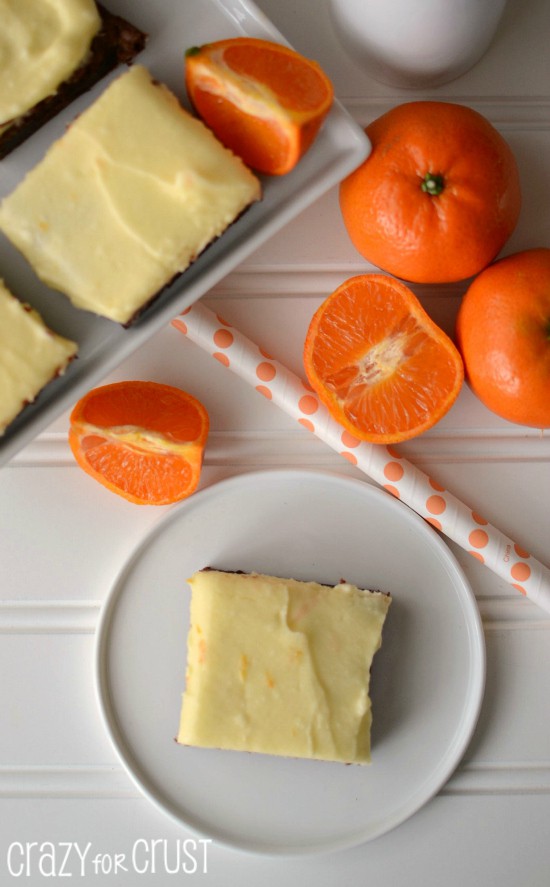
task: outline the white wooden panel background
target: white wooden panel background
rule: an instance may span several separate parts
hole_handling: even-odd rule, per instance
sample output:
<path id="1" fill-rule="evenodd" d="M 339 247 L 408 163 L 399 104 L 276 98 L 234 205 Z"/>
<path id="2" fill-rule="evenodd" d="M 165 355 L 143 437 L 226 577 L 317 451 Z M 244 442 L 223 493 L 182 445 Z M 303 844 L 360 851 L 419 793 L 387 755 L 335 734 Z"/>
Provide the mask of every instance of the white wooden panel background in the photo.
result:
<path id="1" fill-rule="evenodd" d="M 16 882 L 6 867 L 6 852 L 12 842 L 77 842 L 107 854 L 128 853 L 137 839 L 166 841 L 171 849 L 189 835 L 144 800 L 121 767 L 100 722 L 94 696 L 92 666 L 95 629 L 101 604 L 117 571 L 137 541 L 166 510 L 137 508 L 97 487 L 75 467 L 66 442 L 67 415 L 63 415 L 0 472 L 0 712 L 0 884 Z M 208 848 L 208 870 L 187 873 L 211 885 L 332 885 L 355 882 L 373 885 L 516 885 L 548 887 L 550 880 L 550 618 L 451 543 L 474 588 L 483 617 L 488 657 L 487 689 L 480 721 L 463 763 L 437 797 L 401 827 L 365 846 L 325 857 L 284 860 L 238 853 L 214 845 Z M 362 125 L 398 102 L 424 96 L 466 102 L 485 114 L 508 138 L 520 165 L 524 202 L 520 223 L 504 252 L 550 244 L 550 5 L 547 0 L 510 0 L 496 40 L 483 60 L 462 78 L 429 94 L 395 90 L 373 82 L 348 60 L 333 36 L 324 0 L 259 0 L 258 4 L 299 50 L 319 59 L 333 79 L 340 99 Z M 506 423 L 489 413 L 465 387 L 450 414 L 426 436 L 401 446 L 401 451 L 540 559 L 550 563 L 550 435 Z M 356 253 L 344 233 L 335 189 L 284 229 L 206 297 L 204 301 L 300 374 L 302 338 L 318 303 L 349 275 L 372 269 Z M 145 378 L 181 385 L 206 403 L 213 421 L 201 485 L 250 469 L 279 466 L 317 467 L 356 476 L 360 473 L 168 326 L 108 379 Z M 433 318 L 451 333 L 463 287 L 415 288 Z M 173 884 L 177 877 L 161 871 L 142 878 L 133 871 L 103 880 L 124 884 Z M 42 885 L 45 876 L 32 864 L 24 883 Z M 86 879 L 95 884 L 102 879 L 89 873 Z"/>

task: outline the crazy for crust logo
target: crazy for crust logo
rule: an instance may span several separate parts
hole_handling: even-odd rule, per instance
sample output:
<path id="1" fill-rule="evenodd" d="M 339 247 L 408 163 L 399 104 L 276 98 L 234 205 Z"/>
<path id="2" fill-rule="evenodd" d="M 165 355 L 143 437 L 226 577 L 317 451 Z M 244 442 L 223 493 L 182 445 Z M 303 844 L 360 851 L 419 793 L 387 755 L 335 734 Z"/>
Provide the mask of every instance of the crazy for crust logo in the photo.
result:
<path id="1" fill-rule="evenodd" d="M 11 842 L 6 853 L 6 863 L 8 874 L 13 878 L 26 878 L 37 875 L 46 878 L 64 877 L 111 876 L 122 875 L 130 872 L 139 875 L 171 874 L 178 875 L 207 874 L 207 854 L 211 839 L 192 839 L 178 840 L 136 839 L 129 851 L 97 851 L 90 842 L 82 844 L 76 841 L 42 841 Z"/>

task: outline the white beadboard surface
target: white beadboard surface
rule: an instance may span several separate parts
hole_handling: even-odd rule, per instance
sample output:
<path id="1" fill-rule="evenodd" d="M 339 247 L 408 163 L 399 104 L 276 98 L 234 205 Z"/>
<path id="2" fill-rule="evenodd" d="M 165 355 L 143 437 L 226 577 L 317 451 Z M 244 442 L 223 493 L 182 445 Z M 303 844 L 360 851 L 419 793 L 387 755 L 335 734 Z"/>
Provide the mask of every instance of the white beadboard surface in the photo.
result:
<path id="1" fill-rule="evenodd" d="M 130 853 L 136 842 L 160 841 L 170 850 L 193 836 L 144 799 L 122 767 L 100 720 L 92 683 L 94 638 L 101 605 L 113 580 L 139 538 L 168 510 L 133 506 L 96 485 L 75 466 L 66 441 L 67 415 L 62 416 L 0 471 L 0 885 L 55 882 L 33 857 L 18 879 L 8 868 L 9 847 L 49 842 L 59 851 L 71 842 L 113 858 Z M 196 882 L 212 885 L 324 887 L 355 883 L 379 887 L 478 887 L 548 887 L 550 879 L 550 614 L 545 614 L 453 544 L 449 543 L 472 585 L 480 607 L 487 645 L 487 686 L 480 719 L 468 749 L 453 776 L 434 799 L 405 823 L 378 839 L 348 851 L 312 857 L 278 858 L 242 853 L 212 843 L 176 876 L 163 868 L 143 876 L 134 871 L 98 876 L 88 866 L 82 878 L 75 856 L 69 869 L 75 882 L 165 885 Z M 319 60 L 333 79 L 338 97 L 363 126 L 390 106 L 416 97 L 465 102 L 485 114 L 512 144 L 520 169 L 524 200 L 520 221 L 504 252 L 550 244 L 550 3 L 546 0 L 510 0 L 496 38 L 483 59 L 460 79 L 427 93 L 393 89 L 374 82 L 347 58 L 331 29 L 325 0 L 257 0 L 259 6 L 298 50 Z M 430 432 L 398 449 L 546 564 L 550 562 L 550 434 L 507 423 L 488 412 L 465 386 L 451 412 Z M 344 230 L 334 189 L 292 222 L 204 297 L 204 302 L 300 374 L 303 337 L 314 309 L 345 277 L 372 269 L 353 249 Z M 168 326 L 105 380 L 144 378 L 178 385 L 195 394 L 208 407 L 212 425 L 200 486 L 259 467 L 316 467 L 359 477 L 358 471 Z M 414 287 L 435 320 L 451 333 L 463 286 Z"/>

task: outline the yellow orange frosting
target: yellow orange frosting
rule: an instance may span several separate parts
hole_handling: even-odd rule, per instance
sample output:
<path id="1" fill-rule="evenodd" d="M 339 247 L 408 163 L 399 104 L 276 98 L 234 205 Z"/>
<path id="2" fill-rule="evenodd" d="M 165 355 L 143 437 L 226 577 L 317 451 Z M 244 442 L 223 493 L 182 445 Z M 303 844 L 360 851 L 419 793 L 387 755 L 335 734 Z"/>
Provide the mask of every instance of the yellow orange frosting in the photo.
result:
<path id="1" fill-rule="evenodd" d="M 88 110 L 81 114 L 38 164 L 0 206 L 0 228 L 22 252 L 44 282 L 68 295 L 74 305 L 123 323 L 130 321 L 145 303 L 191 263 L 208 244 L 220 235 L 249 204 L 261 197 L 260 181 L 197 119 L 186 112 L 166 86 L 156 83 L 144 67 L 137 65 L 113 81 Z"/>
<path id="2" fill-rule="evenodd" d="M 23 115 L 33 106 L 56 91 L 61 82 L 68 78 L 86 57 L 92 40 L 100 27 L 101 21 L 95 2 L 91 0 L 12 0 L 0 0 L 0 126 Z"/>
<path id="3" fill-rule="evenodd" d="M 334 587 L 259 574 L 243 574 L 206 570 L 195 573 L 189 581 L 192 591 L 186 687 L 184 692 L 178 740 L 182 744 L 365 764 L 370 761 L 371 702 L 369 696 L 370 670 L 374 654 L 381 644 L 382 628 L 391 600 L 388 595 L 367 591 L 343 582 Z"/>
<path id="4" fill-rule="evenodd" d="M 63 372 L 70 360 L 77 353 L 77 344 L 53 332 L 46 326 L 37 312 L 21 302 L 10 293 L 2 281 L 0 281 L 0 435 L 4 432 L 8 424 L 16 417 L 26 404 L 32 402 L 45 385 L 55 376 Z"/>

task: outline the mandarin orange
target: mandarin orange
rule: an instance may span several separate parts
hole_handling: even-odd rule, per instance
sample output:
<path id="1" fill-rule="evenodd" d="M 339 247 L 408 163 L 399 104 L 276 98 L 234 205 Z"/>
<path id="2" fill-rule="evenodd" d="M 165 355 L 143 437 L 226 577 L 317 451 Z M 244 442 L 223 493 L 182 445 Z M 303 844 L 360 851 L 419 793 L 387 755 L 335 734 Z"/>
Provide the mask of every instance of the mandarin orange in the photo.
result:
<path id="1" fill-rule="evenodd" d="M 418 435 L 434 425 L 450 408 L 459 394 L 463 380 L 463 365 L 459 352 L 449 337 L 429 317 L 412 291 L 402 282 L 382 274 L 367 274 L 350 278 L 322 303 L 312 318 L 304 345 L 304 365 L 309 382 L 334 418 L 357 439 L 387 444 L 406 440 Z"/>
<path id="2" fill-rule="evenodd" d="M 312 144 L 333 103 L 333 88 L 329 79 L 318 64 L 283 45 L 252 37 L 239 37 L 210 43 L 187 51 L 185 63 L 185 82 L 190 101 L 197 113 L 223 143 L 241 157 L 246 164 L 259 172 L 275 175 L 285 174 L 291 170 Z"/>
<path id="3" fill-rule="evenodd" d="M 514 423 L 541 428 L 550 428 L 550 248 L 538 248 L 515 253 L 494 263 L 474 279 L 464 296 L 457 318 L 457 339 L 464 361 L 468 381 L 473 391 L 488 408 L 498 415 Z"/>
<path id="4" fill-rule="evenodd" d="M 95 388 L 83 396 L 75 406 L 70 415 L 69 443 L 76 461 L 85 472 L 113 492 L 136 504 L 166 505 L 180 500 L 194 492 L 199 483 L 204 449 L 209 427 L 208 415 L 203 405 L 191 395 L 177 388 L 160 383 L 143 381 L 124 381 Z"/>
<path id="5" fill-rule="evenodd" d="M 488 120 L 469 107 L 445 102 L 415 101 L 396 106 L 365 128 L 373 147 L 370 156 L 340 184 L 340 207 L 349 236 L 360 253 L 373 264 L 405 280 L 422 283 L 439 283 L 461 280 L 477 274 L 495 258 L 515 228 L 520 212 L 521 199 L 518 169 L 510 147 Z"/>

